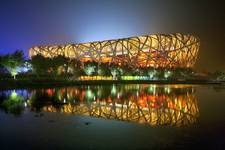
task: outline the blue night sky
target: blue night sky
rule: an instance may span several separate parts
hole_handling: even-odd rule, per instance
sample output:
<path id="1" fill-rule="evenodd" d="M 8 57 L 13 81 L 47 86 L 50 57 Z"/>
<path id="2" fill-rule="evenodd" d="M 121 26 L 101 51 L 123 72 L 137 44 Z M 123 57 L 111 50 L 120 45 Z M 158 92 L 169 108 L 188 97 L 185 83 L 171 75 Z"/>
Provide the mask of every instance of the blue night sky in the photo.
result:
<path id="1" fill-rule="evenodd" d="M 201 70 L 210 70 L 225 69 L 225 62 L 224 58 L 225 52 L 225 5 L 221 2 L 194 0 L 185 1 L 181 0 L 165 0 L 163 1 L 157 0 L 84 0 L 0 0 L 0 54 L 4 54 L 13 52 L 18 49 L 24 50 L 25 56 L 28 57 L 28 49 L 34 45 L 53 44 L 76 43 L 111 39 L 120 38 L 153 33 L 173 33 L 177 32 L 184 33 L 190 33 L 199 36 L 201 40 L 200 56 L 196 68 Z"/>

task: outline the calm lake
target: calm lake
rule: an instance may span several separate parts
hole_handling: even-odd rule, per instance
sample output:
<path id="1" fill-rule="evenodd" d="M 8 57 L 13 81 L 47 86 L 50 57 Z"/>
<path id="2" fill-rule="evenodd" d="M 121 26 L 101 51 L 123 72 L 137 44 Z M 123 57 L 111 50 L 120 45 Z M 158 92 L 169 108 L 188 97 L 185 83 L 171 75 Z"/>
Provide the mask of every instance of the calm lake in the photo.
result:
<path id="1" fill-rule="evenodd" d="M 198 149 L 202 148 L 207 149 L 225 149 L 225 86 L 219 85 L 187 85 L 177 84 L 167 85 L 145 84 L 124 84 L 118 85 L 91 85 L 54 88 L 22 89 L 0 91 L 0 149 Z"/>

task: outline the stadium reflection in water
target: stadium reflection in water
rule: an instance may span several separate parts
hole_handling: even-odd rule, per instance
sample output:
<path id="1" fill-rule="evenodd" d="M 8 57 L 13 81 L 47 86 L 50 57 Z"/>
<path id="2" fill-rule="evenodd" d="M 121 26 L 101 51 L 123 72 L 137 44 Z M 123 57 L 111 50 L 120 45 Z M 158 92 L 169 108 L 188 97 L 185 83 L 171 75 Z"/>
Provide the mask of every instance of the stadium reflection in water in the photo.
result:
<path id="1" fill-rule="evenodd" d="M 171 85 L 127 84 L 122 85 L 82 86 L 78 86 L 59 88 L 26 90 L 9 90 L 0 92 L 1 106 L 0 108 L 10 113 L 14 113 L 18 116 L 21 115 L 24 110 L 28 110 L 36 112 L 56 112 L 67 113 L 77 115 L 88 116 L 107 119 L 111 119 L 131 122 L 148 124 L 153 126 L 155 125 L 184 126 L 194 125 L 194 124 L 198 123 L 199 113 L 199 109 L 197 99 L 193 85 Z"/>
<path id="2" fill-rule="evenodd" d="M 28 101 L 28 106 L 34 111 L 55 112 L 70 113 L 76 115 L 90 116 L 99 118 L 112 119 L 131 122 L 148 124 L 153 126 L 158 125 L 183 126 L 192 125 L 198 122 L 199 112 L 198 104 L 193 86 L 185 85 L 143 85 L 132 84 L 128 85 L 97 86 L 90 86 L 70 87 L 55 89 L 41 89 L 32 91 Z"/>

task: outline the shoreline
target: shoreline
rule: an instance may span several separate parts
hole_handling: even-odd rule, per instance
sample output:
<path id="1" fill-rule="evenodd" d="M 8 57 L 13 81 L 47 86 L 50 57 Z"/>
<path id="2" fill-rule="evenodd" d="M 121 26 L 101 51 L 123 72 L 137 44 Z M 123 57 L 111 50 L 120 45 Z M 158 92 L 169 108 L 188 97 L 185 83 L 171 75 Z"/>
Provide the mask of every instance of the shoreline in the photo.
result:
<path id="1" fill-rule="evenodd" d="M 188 80 L 184 81 L 172 80 L 152 80 L 154 81 L 146 80 L 82 80 L 76 81 L 62 80 L 53 80 L 55 79 L 48 80 L 38 79 L 32 80 L 28 80 L 20 79 L 18 80 L 0 80 L 0 88 L 1 90 L 8 89 L 30 88 L 45 88 L 58 87 L 71 86 L 90 85 L 103 85 L 122 84 L 201 84 L 199 85 L 208 84 L 217 85 L 221 85 L 225 82 L 214 81 L 206 80 Z"/>

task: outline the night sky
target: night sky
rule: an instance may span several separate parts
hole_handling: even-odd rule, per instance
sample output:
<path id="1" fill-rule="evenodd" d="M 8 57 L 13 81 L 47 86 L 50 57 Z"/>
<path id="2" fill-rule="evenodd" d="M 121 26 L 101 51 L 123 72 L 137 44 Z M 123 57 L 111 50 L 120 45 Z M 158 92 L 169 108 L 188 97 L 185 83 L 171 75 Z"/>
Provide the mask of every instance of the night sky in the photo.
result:
<path id="1" fill-rule="evenodd" d="M 185 34 L 189 33 L 196 35 L 200 38 L 201 42 L 199 59 L 196 65 L 196 69 L 200 71 L 206 71 L 225 70 L 225 4 L 221 1 L 211 0 L 213 1 L 201 0 L 165 0 L 163 1 L 157 0 L 85 0 L 0 0 L 0 54 L 4 54 L 12 52 L 18 49 L 22 49 L 27 57 L 29 48 L 34 45 L 51 44 L 77 43 L 128 37 L 132 36 L 159 33 L 174 33 L 179 32 Z"/>

